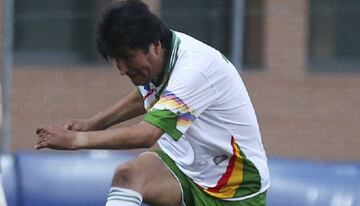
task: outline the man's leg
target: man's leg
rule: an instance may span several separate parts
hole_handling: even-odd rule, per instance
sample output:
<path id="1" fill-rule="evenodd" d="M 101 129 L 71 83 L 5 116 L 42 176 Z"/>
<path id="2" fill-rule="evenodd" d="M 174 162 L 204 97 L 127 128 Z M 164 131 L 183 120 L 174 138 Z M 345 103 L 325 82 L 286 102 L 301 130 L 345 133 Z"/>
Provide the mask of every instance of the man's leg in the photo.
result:
<path id="1" fill-rule="evenodd" d="M 141 199 L 152 206 L 181 206 L 181 189 L 179 184 L 166 165 L 152 152 L 145 152 L 135 159 L 118 167 L 115 172 L 112 183 L 112 188 L 111 188 L 106 206 L 113 206 L 132 205 L 136 206 L 141 204 Z"/>

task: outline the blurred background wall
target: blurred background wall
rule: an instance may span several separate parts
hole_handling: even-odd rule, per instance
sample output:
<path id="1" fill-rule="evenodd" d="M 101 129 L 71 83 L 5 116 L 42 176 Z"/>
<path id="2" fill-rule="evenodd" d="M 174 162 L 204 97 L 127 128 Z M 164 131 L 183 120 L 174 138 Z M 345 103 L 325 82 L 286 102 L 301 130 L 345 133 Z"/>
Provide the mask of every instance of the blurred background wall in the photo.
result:
<path id="1" fill-rule="evenodd" d="M 257 112 L 265 147 L 269 155 L 324 160 L 360 160 L 358 148 L 360 144 L 360 30 L 360 2 L 356 0 L 301 0 L 295 1 L 279 0 L 229 0 L 225 1 L 211 0 L 147 0 L 152 10 L 161 16 L 170 28 L 187 33 L 217 48 L 234 61 L 240 60 L 239 71 L 246 84 Z M 32 150 L 36 138 L 35 131 L 39 125 L 51 122 L 61 123 L 71 118 L 87 118 L 115 102 L 134 87 L 125 77 L 121 77 L 111 64 L 100 59 L 93 42 L 93 32 L 95 24 L 103 9 L 110 1 L 92 0 L 68 0 L 58 1 L 36 0 L 15 0 L 14 5 L 14 62 L 10 92 L 10 125 L 9 148 L 11 152 L 22 150 Z M 244 12 L 239 13 L 244 23 L 240 33 L 242 42 L 234 42 L 234 18 L 236 1 L 244 3 Z M 1 0 L 0 7 L 3 13 L 3 5 L 5 0 Z M 240 49 L 241 53 L 233 53 L 234 49 Z M 4 20 L 0 17 L 0 25 L 4 25 Z M 3 39 L 3 28 L 0 33 L 0 39 Z M 142 119 L 138 118 L 129 122 Z"/>

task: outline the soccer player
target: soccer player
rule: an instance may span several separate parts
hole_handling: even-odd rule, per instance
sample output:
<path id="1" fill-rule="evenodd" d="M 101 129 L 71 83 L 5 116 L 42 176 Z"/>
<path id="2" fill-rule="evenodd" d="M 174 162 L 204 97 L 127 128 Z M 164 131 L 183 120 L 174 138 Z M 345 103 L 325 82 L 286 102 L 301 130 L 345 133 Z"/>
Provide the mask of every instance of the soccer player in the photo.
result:
<path id="1" fill-rule="evenodd" d="M 117 149 L 148 148 L 157 143 L 161 149 L 142 153 L 139 157 L 118 167 L 114 174 L 106 206 L 137 206 L 144 202 L 154 206 L 217 206 L 266 205 L 266 192 L 269 186 L 269 174 L 266 155 L 262 143 L 258 124 L 254 109 L 242 80 L 234 66 L 217 50 L 183 33 L 168 29 L 158 17 L 149 11 L 147 5 L 138 0 L 130 0 L 112 3 L 105 11 L 97 29 L 97 44 L 100 54 L 106 59 L 113 61 L 120 74 L 128 76 L 137 87 L 114 105 L 98 113 L 89 119 L 70 120 L 65 126 L 53 125 L 37 128 L 38 140 L 35 146 L 38 149 L 45 148 L 69 150 L 86 149 Z M 144 113 L 144 120 L 134 125 L 117 128 L 108 128 L 113 125 Z"/>

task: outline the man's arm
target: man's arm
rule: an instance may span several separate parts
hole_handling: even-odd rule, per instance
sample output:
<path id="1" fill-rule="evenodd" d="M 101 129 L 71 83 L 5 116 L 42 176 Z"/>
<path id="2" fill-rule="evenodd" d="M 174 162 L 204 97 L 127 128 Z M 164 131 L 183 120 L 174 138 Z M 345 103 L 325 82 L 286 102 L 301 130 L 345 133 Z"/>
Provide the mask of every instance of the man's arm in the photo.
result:
<path id="1" fill-rule="evenodd" d="M 135 89 L 125 96 L 114 105 L 98 113 L 89 119 L 74 119 L 67 122 L 64 127 L 67 129 L 75 131 L 89 131 L 100 130 L 105 129 L 114 125 L 121 122 L 143 114 L 146 112 L 143 105 L 143 98 L 136 89 Z"/>
<path id="2" fill-rule="evenodd" d="M 98 131 L 81 132 L 75 131 L 71 131 L 55 125 L 39 128 L 36 133 L 39 137 L 38 141 L 34 148 L 38 149 L 47 148 L 61 150 L 93 149 L 125 149 L 144 148 L 148 148 L 154 145 L 164 132 L 155 126 L 144 121 L 140 122 L 140 123 L 125 127 Z"/>

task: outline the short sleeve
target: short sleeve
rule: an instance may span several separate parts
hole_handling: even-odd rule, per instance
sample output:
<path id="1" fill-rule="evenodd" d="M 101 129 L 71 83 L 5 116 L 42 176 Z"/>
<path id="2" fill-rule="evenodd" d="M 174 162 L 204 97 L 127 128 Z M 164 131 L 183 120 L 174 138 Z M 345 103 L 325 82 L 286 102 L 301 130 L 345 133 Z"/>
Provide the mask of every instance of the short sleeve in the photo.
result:
<path id="1" fill-rule="evenodd" d="M 187 69 L 180 72 L 174 72 L 169 81 L 168 85 L 161 95 L 159 99 L 149 112 L 145 115 L 144 120 L 160 128 L 175 140 L 178 140 L 201 114 L 207 108 L 217 100 L 217 93 L 212 84 L 205 75 L 201 71 Z"/>

